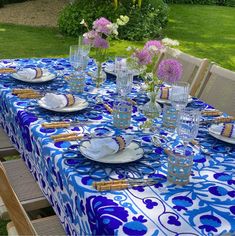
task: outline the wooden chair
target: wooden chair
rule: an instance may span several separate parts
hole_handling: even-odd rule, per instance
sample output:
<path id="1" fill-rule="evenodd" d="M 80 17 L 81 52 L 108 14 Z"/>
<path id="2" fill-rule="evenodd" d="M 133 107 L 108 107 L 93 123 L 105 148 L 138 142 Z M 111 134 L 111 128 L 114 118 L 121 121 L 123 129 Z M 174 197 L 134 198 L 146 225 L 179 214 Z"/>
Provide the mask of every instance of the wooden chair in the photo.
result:
<path id="1" fill-rule="evenodd" d="M 235 116 L 235 72 L 225 69 L 214 64 L 210 67 L 210 68 L 206 76 L 199 93 L 199 98 L 207 103 L 224 112 L 225 112 L 230 115 Z"/>
<path id="2" fill-rule="evenodd" d="M 196 96 L 198 90 L 207 70 L 209 65 L 209 63 L 208 59 L 202 59 L 198 58 L 177 50 L 171 48 L 167 48 L 165 52 L 161 53 L 161 54 L 157 63 L 157 67 L 163 59 L 168 59 L 173 58 L 177 59 L 183 66 L 183 73 L 181 81 L 188 82 L 190 85 L 190 93 L 192 96 Z"/>
<path id="3" fill-rule="evenodd" d="M 2 128 L 0 128 L 0 161 L 4 161 L 4 157 L 9 156 L 15 155 L 19 154 L 17 150 L 14 148 L 10 142 L 9 137 L 7 136 Z"/>
<path id="4" fill-rule="evenodd" d="M 2 167 L 3 166 L 11 185 L 16 193 L 16 194 L 26 211 L 31 211 L 36 210 L 50 206 L 49 202 L 47 200 L 43 195 L 43 194 L 30 173 L 22 159 L 16 159 L 18 160 L 13 160 L 0 163 Z M 1 198 L 0 199 L 0 217 L 4 219 L 8 219 L 8 213 L 6 208 Z"/>
<path id="5" fill-rule="evenodd" d="M 13 189 L 6 174 L 5 169 L 1 162 L 0 167 L 0 194 L 8 210 L 12 223 L 8 224 L 7 229 L 9 235 L 66 235 L 59 220 L 56 216 L 47 217 L 31 221 L 30 220 L 18 198 Z M 26 181 L 24 185 L 27 185 Z"/>

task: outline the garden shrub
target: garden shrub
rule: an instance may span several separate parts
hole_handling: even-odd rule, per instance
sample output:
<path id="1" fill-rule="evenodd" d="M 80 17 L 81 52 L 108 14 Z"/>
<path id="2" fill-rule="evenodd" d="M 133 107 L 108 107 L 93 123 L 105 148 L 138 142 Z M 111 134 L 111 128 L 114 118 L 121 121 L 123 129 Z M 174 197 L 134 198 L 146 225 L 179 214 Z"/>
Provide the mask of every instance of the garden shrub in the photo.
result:
<path id="1" fill-rule="evenodd" d="M 4 6 L 4 0 L 0 0 L 0 8 Z"/>
<path id="2" fill-rule="evenodd" d="M 167 21 L 167 17 L 168 9 L 166 4 L 161 0 L 144 0 L 140 9 L 137 4 L 133 5 L 132 1 L 126 0 L 119 1 L 119 5 L 117 9 L 114 8 L 113 1 L 109 0 L 105 0 L 87 1 L 80 0 L 71 5 L 69 5 L 61 12 L 58 23 L 61 31 L 66 34 L 72 36 L 77 36 L 83 34 L 86 30 L 83 25 L 80 25 L 81 20 L 85 19 L 89 26 L 91 26 L 92 22 L 96 19 L 103 16 L 113 22 L 121 15 L 127 15 L 130 19 L 127 25 L 123 26 L 119 28 L 119 39 L 136 40 L 142 40 L 146 38 L 156 38 L 160 37 L 162 33 L 162 28 L 166 27 Z"/>

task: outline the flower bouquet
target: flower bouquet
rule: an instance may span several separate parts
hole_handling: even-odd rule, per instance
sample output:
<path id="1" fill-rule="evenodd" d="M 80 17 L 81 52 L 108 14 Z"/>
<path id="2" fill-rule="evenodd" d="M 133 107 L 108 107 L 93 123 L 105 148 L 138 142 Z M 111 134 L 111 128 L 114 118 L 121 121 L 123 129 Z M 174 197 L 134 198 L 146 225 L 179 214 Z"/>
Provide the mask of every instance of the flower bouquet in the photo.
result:
<path id="1" fill-rule="evenodd" d="M 115 23 L 110 22 L 109 20 L 103 17 L 100 18 L 94 21 L 93 24 L 91 31 L 84 19 L 80 22 L 86 27 L 88 32 L 86 32 L 83 36 L 84 38 L 83 43 L 91 46 L 95 51 L 95 56 L 94 54 L 95 61 L 97 65 L 97 70 L 95 74 L 96 86 L 99 87 L 103 81 L 105 76 L 105 75 L 102 70 L 102 61 L 103 63 L 106 59 L 107 55 L 107 50 L 109 47 L 109 40 L 110 38 L 114 38 L 118 36 L 118 27 L 127 24 L 128 20 L 130 19 L 126 16 L 122 16 L 122 14 L 116 21 Z"/>

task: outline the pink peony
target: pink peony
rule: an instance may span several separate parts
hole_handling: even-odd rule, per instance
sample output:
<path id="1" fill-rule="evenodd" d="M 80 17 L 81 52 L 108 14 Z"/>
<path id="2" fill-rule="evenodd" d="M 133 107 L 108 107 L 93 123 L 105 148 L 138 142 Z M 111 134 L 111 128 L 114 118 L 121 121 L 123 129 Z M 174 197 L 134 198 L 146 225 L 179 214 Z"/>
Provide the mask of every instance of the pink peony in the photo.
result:
<path id="1" fill-rule="evenodd" d="M 165 59 L 167 60 L 162 60 L 160 64 L 159 65 L 157 72 L 157 77 L 158 75 L 159 79 L 164 80 L 162 81 L 173 83 L 181 79 L 182 74 L 183 70 L 183 67 L 181 63 L 174 59 Z"/>
<path id="2" fill-rule="evenodd" d="M 137 58 L 139 64 L 142 65 L 147 65 L 151 63 L 152 59 L 151 55 L 149 51 L 145 49 L 141 49 L 143 50 L 136 50 L 133 55 L 134 58 Z"/>
<path id="3" fill-rule="evenodd" d="M 93 22 L 93 29 L 100 33 L 102 33 L 106 35 L 110 35 L 112 31 L 109 26 L 113 24 L 110 21 L 103 17 L 102 17 L 98 19 Z"/>

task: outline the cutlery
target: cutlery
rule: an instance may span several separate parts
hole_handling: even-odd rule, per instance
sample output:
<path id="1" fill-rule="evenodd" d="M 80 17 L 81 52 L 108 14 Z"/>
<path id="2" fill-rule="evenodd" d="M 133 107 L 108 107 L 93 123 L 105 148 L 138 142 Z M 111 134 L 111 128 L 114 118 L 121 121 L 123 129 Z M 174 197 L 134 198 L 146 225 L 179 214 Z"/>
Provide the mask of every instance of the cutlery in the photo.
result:
<path id="1" fill-rule="evenodd" d="M 201 114 L 204 116 L 219 116 L 223 114 L 224 113 L 218 110 L 204 110 L 200 112 L 202 113 Z"/>
<path id="2" fill-rule="evenodd" d="M 161 178 L 155 179 L 148 178 L 150 179 L 134 180 L 130 179 L 118 180 L 105 181 L 95 182 L 94 181 L 93 186 L 96 190 L 100 191 L 115 190 L 121 190 L 130 188 L 134 187 L 145 186 L 153 185 L 159 183 L 160 180 L 162 180 Z"/>
<path id="3" fill-rule="evenodd" d="M 49 136 L 53 139 L 54 142 L 67 141 L 74 141 L 82 139 L 84 135 L 80 133 L 74 132 L 70 133 L 64 133 L 56 135 Z"/>
<path id="4" fill-rule="evenodd" d="M 199 123 L 204 124 L 214 124 L 225 123 L 229 123 L 234 121 L 235 119 L 235 117 L 229 116 L 231 117 L 221 117 L 214 119 L 202 121 Z"/>
<path id="5" fill-rule="evenodd" d="M 15 69 L 11 68 L 0 68 L 0 73 L 14 73 L 17 71 Z"/>
<path id="6" fill-rule="evenodd" d="M 83 126 L 91 124 L 99 124 L 102 122 L 88 121 L 55 121 L 57 122 L 43 123 L 41 125 L 42 127 L 47 129 L 56 128 L 68 128 L 72 126 Z"/>

